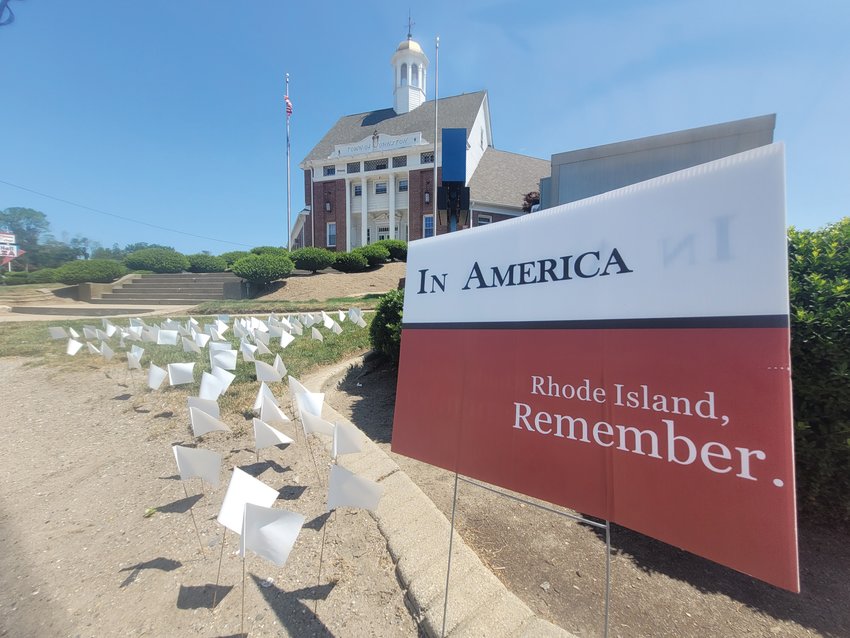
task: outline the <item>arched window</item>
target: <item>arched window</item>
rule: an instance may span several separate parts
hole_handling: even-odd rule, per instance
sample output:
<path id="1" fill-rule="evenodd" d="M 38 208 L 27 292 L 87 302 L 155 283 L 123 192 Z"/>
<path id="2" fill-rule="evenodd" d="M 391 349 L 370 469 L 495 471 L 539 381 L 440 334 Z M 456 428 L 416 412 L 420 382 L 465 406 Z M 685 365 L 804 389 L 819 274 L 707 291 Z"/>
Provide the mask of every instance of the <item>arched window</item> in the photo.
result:
<path id="1" fill-rule="evenodd" d="M 411 86 L 419 88 L 419 66 L 414 63 L 411 67 Z"/>
<path id="2" fill-rule="evenodd" d="M 407 73 L 407 63 L 402 63 L 400 70 L 400 86 L 406 86 L 408 82 Z"/>

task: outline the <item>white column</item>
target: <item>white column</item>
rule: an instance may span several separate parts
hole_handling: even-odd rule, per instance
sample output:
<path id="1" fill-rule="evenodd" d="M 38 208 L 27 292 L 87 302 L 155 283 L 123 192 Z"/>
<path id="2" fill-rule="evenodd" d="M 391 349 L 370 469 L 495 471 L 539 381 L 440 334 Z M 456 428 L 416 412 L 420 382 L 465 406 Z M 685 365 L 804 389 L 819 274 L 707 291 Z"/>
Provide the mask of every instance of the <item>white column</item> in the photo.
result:
<path id="1" fill-rule="evenodd" d="M 352 185 L 350 180 L 346 179 L 345 184 L 346 191 L 345 204 L 346 209 L 345 212 L 346 227 L 345 244 L 346 253 L 351 250 L 351 193 Z"/>
<path id="2" fill-rule="evenodd" d="M 389 228 L 389 239 L 395 239 L 394 225 L 395 219 L 395 174 L 390 172 L 388 179 L 388 184 L 389 204 L 388 208 Z"/>
<path id="3" fill-rule="evenodd" d="M 367 245 L 368 210 L 367 196 L 368 190 L 367 178 L 365 176 L 361 178 L 361 246 Z"/>

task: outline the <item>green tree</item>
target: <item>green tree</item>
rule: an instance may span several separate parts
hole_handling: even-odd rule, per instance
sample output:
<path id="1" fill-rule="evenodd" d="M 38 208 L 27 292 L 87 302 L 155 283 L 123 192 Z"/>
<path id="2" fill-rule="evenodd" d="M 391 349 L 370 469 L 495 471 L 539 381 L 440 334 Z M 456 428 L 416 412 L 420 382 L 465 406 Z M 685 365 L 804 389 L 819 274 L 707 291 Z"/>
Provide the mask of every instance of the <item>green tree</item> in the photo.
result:
<path id="1" fill-rule="evenodd" d="M 31 258 L 28 254 L 36 252 L 41 236 L 49 232 L 49 223 L 45 214 L 34 209 L 18 207 L 10 207 L 0 212 L 0 228 L 5 229 L 15 234 L 18 246 L 27 253 L 17 262 L 28 269 Z"/>

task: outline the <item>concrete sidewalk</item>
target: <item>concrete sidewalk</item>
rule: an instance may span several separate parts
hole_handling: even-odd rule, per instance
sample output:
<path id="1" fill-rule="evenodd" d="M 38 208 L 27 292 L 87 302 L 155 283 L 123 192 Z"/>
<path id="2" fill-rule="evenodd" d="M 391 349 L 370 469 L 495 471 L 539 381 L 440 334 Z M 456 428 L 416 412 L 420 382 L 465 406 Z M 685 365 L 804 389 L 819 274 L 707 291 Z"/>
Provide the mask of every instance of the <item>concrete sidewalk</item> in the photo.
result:
<path id="1" fill-rule="evenodd" d="M 360 476 L 379 482 L 385 490 L 375 517 L 396 567 L 396 575 L 405 592 L 408 605 L 427 634 L 433 637 L 441 637 L 447 568 L 450 523 L 434 504 L 388 455 L 364 435 L 364 453 L 342 457 L 340 464 Z M 455 531 L 452 543 L 452 561 L 445 629 L 446 636 L 491 638 L 535 636 L 569 638 L 572 634 L 535 615 L 531 609 L 501 583 Z M 361 359 L 357 358 L 322 370 L 301 380 L 307 387 L 319 392 L 330 379 Z M 350 422 L 325 402 L 325 419 Z"/>
<path id="2" fill-rule="evenodd" d="M 137 304 L 94 305 L 83 302 L 68 302 L 59 304 L 19 305 L 11 306 L 8 301 L 5 305 L 0 301 L 0 322 L 59 321 L 86 319 L 117 318 L 124 318 L 140 316 L 157 316 L 184 315 L 195 306 L 183 305 L 157 305 L 145 306 Z M 17 308 L 13 313 L 11 307 Z"/>

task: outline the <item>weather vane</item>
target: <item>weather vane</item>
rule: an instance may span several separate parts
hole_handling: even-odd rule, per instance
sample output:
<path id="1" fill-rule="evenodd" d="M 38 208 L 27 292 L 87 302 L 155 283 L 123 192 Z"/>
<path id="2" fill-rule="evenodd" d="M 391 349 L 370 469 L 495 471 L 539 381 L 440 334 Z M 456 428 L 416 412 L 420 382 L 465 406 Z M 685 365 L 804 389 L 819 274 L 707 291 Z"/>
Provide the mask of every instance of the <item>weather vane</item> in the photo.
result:
<path id="1" fill-rule="evenodd" d="M 415 22 L 412 21 L 410 10 L 409 9 L 408 24 L 408 31 L 407 38 L 408 40 L 412 39 L 412 27 L 414 26 Z"/>

